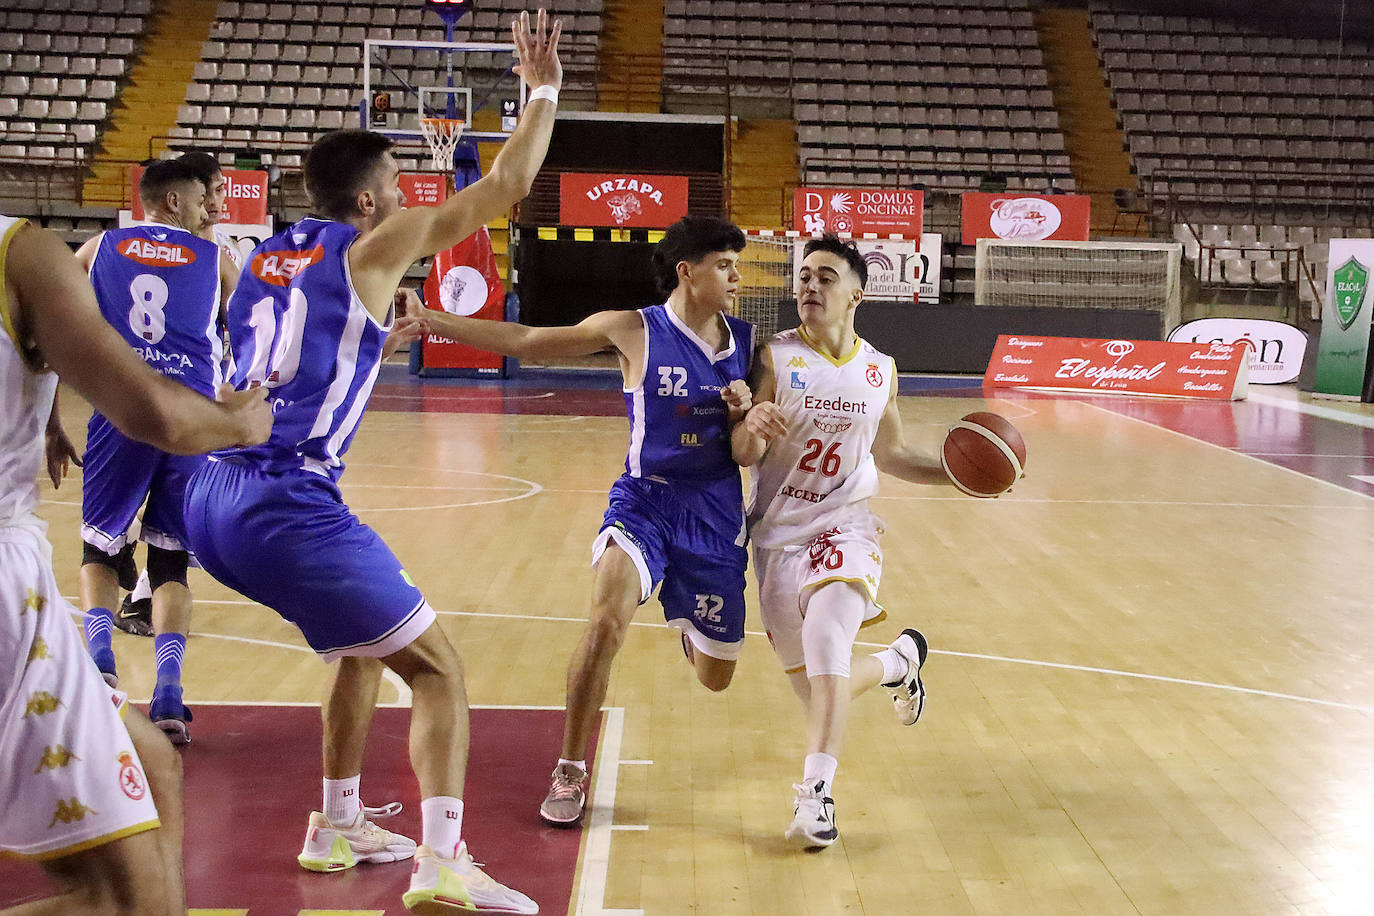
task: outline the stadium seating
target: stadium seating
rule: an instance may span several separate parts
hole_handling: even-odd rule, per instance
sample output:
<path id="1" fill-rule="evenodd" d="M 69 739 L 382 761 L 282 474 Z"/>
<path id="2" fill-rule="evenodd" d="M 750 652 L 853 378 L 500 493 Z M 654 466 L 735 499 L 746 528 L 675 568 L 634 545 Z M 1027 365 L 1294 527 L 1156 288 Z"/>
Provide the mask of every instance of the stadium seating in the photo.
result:
<path id="1" fill-rule="evenodd" d="M 1271 204 L 1286 221 L 1310 220 L 1313 209 L 1341 211 L 1361 197 L 1366 208 L 1374 190 L 1374 146 L 1368 139 L 1374 124 L 1374 57 L 1367 42 L 1349 41 L 1337 49 L 1331 41 L 1258 34 L 1232 22 L 1199 17 L 1143 15 L 1114 11 L 1107 3 L 1097 1 L 1092 19 L 1102 61 L 1111 85 L 1134 162 L 1149 191 L 1192 201 L 1229 204 L 1241 219 L 1250 203 Z"/>
<path id="2" fill-rule="evenodd" d="M 880 182 L 956 190 L 974 187 L 989 173 L 1006 174 L 1042 189 L 1052 178 L 1060 189 L 1072 189 L 1073 182 L 1027 0 L 986 0 L 978 4 L 941 0 L 927 4 L 900 2 L 808 4 L 772 4 L 726 0 L 666 0 L 664 93 L 725 92 L 790 100 L 798 131 L 805 182 Z M 719 56 L 723 79 L 715 86 L 699 77 L 703 44 Z"/>
<path id="3" fill-rule="evenodd" d="M 444 41 L 445 27 L 419 4 L 401 5 L 385 0 L 256 3 L 223 0 L 173 133 L 179 137 L 269 153 L 279 151 L 278 162 L 287 167 L 299 166 L 301 149 L 321 131 L 359 124 L 364 40 Z M 564 0 L 548 5 L 564 22 L 565 90 L 571 94 L 590 87 L 599 37 L 602 0 Z M 513 14 L 529 6 L 519 0 L 489 0 L 459 21 L 453 41 L 509 43 L 509 22 Z M 438 52 L 420 53 L 397 71 L 412 85 L 441 85 L 445 79 Z M 476 53 L 465 58 L 469 67 L 501 71 L 506 58 Z M 474 79 L 491 83 L 494 74 Z"/>
<path id="4" fill-rule="evenodd" d="M 29 176 L 33 169 L 78 168 L 90 161 L 91 152 L 102 129 L 151 8 L 151 0 L 129 0 L 116 6 L 118 14 L 109 13 L 113 5 L 95 0 L 69 0 L 58 13 L 46 0 L 10 0 L 0 12 L 0 73 L 6 74 L 0 87 L 0 172 L 11 177 Z"/>

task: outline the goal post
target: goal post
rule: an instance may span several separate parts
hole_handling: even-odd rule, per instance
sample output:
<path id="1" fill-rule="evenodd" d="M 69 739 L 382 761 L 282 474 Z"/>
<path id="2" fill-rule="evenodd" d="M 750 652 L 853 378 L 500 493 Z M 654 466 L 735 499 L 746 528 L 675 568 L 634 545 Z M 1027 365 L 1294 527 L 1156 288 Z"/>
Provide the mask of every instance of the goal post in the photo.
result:
<path id="1" fill-rule="evenodd" d="M 975 304 L 983 306 L 1063 307 L 1128 309 L 1160 312 L 1164 330 L 1176 326 L 1181 318 L 1181 244 L 1175 242 L 1085 241 L 1046 241 L 1024 242 L 985 238 L 977 241 L 975 265 Z"/>

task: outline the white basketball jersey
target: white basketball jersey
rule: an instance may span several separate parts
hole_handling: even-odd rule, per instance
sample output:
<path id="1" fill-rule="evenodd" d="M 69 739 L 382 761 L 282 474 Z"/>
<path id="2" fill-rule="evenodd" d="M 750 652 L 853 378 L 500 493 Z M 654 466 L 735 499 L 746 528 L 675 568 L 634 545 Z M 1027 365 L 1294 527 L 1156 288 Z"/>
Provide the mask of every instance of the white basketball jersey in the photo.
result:
<path id="1" fill-rule="evenodd" d="M 859 338 L 850 354 L 836 361 L 811 345 L 801 327 L 777 334 L 768 343 L 775 379 L 775 401 L 788 422 L 788 436 L 772 442 L 762 461 L 752 469 L 752 492 L 748 521 L 753 544 L 767 548 L 803 543 L 851 517 L 855 507 L 877 492 L 877 470 L 870 451 L 889 398 L 895 370 L 893 359 Z"/>
<path id="2" fill-rule="evenodd" d="M 44 434 L 58 381 L 56 374 L 38 366 L 36 354 L 29 352 L 19 338 L 12 292 L 5 278 L 5 266 L 11 241 L 24 224 L 24 220 L 0 216 L 0 327 L 0 395 L 5 405 L 0 414 L 0 528 L 17 525 L 42 525 L 37 516 L 38 494 L 36 479 L 44 459 Z"/>

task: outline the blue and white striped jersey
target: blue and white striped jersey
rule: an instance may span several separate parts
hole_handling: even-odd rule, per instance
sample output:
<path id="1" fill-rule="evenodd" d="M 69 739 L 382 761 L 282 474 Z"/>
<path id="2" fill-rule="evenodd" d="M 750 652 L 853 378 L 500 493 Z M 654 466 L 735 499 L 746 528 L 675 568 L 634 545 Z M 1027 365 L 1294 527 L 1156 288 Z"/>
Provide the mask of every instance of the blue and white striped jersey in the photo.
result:
<path id="1" fill-rule="evenodd" d="M 263 470 L 278 472 L 302 468 L 337 481 L 343 470 L 342 458 L 355 435 L 376 378 L 388 329 L 371 316 L 352 288 L 346 255 L 359 230 L 345 223 L 308 217 L 260 244 L 250 255 L 228 307 L 228 321 L 235 366 L 233 384 L 238 390 L 267 386 L 275 417 L 271 438 L 259 446 L 216 453 L 218 457 L 246 459 Z"/>
<path id="2" fill-rule="evenodd" d="M 154 369 L 209 397 L 214 397 L 221 381 L 222 341 L 218 331 L 220 300 L 219 249 L 215 243 L 198 238 L 186 230 L 158 224 L 110 230 L 102 235 L 89 273 L 103 316 Z"/>

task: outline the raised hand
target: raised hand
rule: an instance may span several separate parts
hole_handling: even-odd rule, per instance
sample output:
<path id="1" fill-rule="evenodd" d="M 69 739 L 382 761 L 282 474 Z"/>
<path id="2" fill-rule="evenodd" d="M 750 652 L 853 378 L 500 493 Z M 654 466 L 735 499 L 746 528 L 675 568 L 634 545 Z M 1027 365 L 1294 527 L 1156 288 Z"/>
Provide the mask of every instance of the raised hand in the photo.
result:
<path id="1" fill-rule="evenodd" d="M 519 62 L 513 69 L 530 88 L 547 85 L 557 89 L 561 88 L 562 68 L 557 52 L 557 47 L 562 25 L 561 20 L 555 20 L 550 31 L 546 9 L 540 8 L 537 13 L 535 29 L 531 31 L 529 12 L 522 12 L 512 24 L 512 34 Z"/>

